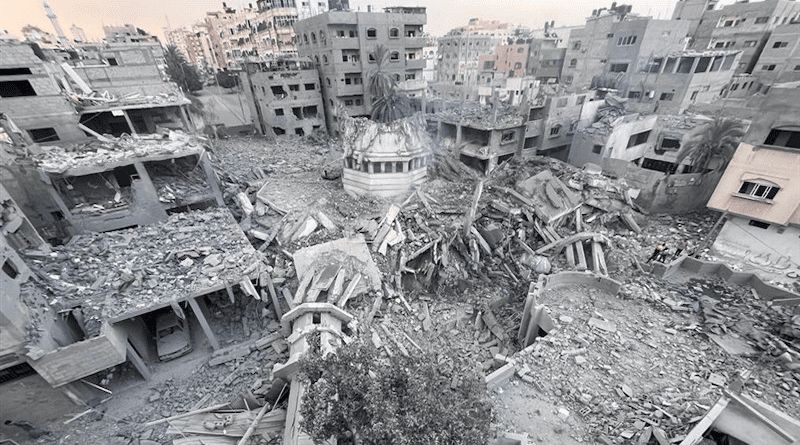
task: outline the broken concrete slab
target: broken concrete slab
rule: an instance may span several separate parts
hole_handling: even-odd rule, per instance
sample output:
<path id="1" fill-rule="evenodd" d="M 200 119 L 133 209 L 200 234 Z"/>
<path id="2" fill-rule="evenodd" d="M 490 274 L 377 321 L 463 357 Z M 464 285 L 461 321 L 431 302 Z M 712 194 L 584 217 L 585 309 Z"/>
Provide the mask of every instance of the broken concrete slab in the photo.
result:
<path id="1" fill-rule="evenodd" d="M 381 274 L 371 255 L 363 235 L 357 235 L 350 238 L 345 238 L 301 249 L 293 253 L 294 263 L 298 278 L 302 281 L 311 268 L 319 268 L 318 270 L 333 264 L 339 264 L 346 271 L 348 276 L 354 276 L 358 273 L 362 273 L 362 278 L 353 293 L 352 297 L 371 290 L 379 291 L 381 287 Z"/>

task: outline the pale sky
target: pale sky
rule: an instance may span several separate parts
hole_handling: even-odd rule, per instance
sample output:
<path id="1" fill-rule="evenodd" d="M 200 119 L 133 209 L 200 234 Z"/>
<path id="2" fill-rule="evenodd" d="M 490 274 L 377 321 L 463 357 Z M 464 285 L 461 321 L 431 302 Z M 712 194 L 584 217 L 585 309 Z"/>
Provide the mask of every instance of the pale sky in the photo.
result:
<path id="1" fill-rule="evenodd" d="M 546 21 L 555 20 L 557 26 L 581 26 L 594 9 L 611 6 L 612 0 L 514 0 L 350 0 L 351 9 L 367 10 L 366 5 L 371 4 L 378 10 L 387 6 L 427 6 L 428 20 L 427 31 L 434 36 L 442 35 L 451 29 L 466 24 L 470 18 L 478 18 L 503 21 L 540 29 Z M 119 25 L 130 23 L 151 33 L 163 38 L 163 28 L 167 26 L 167 17 L 172 28 L 189 25 L 205 16 L 206 11 L 221 10 L 222 0 L 49 0 L 50 6 L 58 16 L 59 22 L 68 37 L 72 37 L 69 28 L 74 24 L 84 29 L 89 38 L 102 38 L 102 25 Z M 54 34 L 53 28 L 45 13 L 41 0 L 0 0 L 0 30 L 8 30 L 11 34 L 21 37 L 21 28 L 29 23 Z M 617 3 L 633 4 L 633 12 L 667 20 L 671 16 L 676 0 L 628 0 Z M 246 6 L 249 1 L 229 0 L 228 6 Z"/>

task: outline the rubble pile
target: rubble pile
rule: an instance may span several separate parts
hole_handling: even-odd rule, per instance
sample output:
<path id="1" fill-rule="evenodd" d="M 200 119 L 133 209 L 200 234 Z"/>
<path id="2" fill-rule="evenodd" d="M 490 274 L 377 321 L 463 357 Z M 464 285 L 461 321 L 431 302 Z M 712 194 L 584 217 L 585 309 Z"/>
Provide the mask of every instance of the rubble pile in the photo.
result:
<path id="1" fill-rule="evenodd" d="M 498 105 L 495 118 L 495 111 L 491 105 L 476 107 L 460 107 L 437 112 L 431 116 L 446 121 L 458 123 L 462 125 L 483 127 L 490 128 L 502 128 L 522 125 L 524 122 L 524 117 L 520 112 L 518 107 L 502 103 Z"/>
<path id="2" fill-rule="evenodd" d="M 99 234 L 77 235 L 66 245 L 56 247 L 51 255 L 33 257 L 29 263 L 50 294 L 50 306 L 60 309 L 82 306 L 89 335 L 97 335 L 103 319 L 120 317 L 124 314 L 166 305 L 180 296 L 186 296 L 222 284 L 236 284 L 245 276 L 263 269 L 262 255 L 256 251 L 238 229 L 226 208 L 172 215 L 164 224 Z"/>
<path id="3" fill-rule="evenodd" d="M 151 106 L 156 105 L 162 105 L 175 103 L 176 105 L 188 103 L 188 99 L 178 90 L 176 86 L 173 86 L 173 91 L 159 93 L 155 95 L 144 95 L 140 93 L 131 93 L 121 96 L 116 96 L 107 91 L 100 93 L 96 91 L 86 94 L 73 93 L 69 95 L 70 101 L 76 105 L 84 108 L 97 107 L 109 107 L 130 106 L 144 104 Z"/>
<path id="4" fill-rule="evenodd" d="M 626 121 L 632 121 L 639 118 L 639 113 L 626 113 L 625 106 L 627 100 L 609 94 L 605 96 L 604 103 L 597 111 L 595 118 L 595 122 L 590 126 L 579 131 L 591 134 L 595 134 L 604 135 L 610 133 L 616 125 Z"/>

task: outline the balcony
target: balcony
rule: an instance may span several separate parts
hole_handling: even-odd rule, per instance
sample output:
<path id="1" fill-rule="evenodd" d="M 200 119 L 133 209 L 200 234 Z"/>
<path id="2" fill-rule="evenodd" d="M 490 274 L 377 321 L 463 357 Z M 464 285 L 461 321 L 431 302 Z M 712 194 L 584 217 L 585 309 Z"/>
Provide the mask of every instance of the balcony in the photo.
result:
<path id="1" fill-rule="evenodd" d="M 403 91 L 416 91 L 425 90 L 427 87 L 427 82 L 423 79 L 414 79 L 410 80 L 399 82 L 397 86 L 398 90 Z"/>
<path id="2" fill-rule="evenodd" d="M 405 37 L 403 41 L 404 48 L 422 48 L 427 46 L 427 42 L 426 38 L 422 37 Z"/>
<path id="3" fill-rule="evenodd" d="M 339 81 L 336 88 L 336 96 L 342 96 L 363 95 L 364 91 L 363 84 L 355 84 L 347 85 Z"/>

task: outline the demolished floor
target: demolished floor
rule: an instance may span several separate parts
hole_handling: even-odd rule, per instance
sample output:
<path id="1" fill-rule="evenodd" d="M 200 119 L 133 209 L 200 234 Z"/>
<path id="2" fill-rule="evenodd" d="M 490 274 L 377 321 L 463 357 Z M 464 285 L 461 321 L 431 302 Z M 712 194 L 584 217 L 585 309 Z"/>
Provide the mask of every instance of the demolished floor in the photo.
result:
<path id="1" fill-rule="evenodd" d="M 742 390 L 796 418 L 800 416 L 799 326 L 791 331 L 791 308 L 771 305 L 749 289 L 712 278 L 679 274 L 668 282 L 649 274 L 651 249 L 662 240 L 674 247 L 682 238 L 699 247 L 716 218 L 710 213 L 658 217 L 641 215 L 632 208 L 626 190 L 615 180 L 591 175 L 554 160 L 511 161 L 500 166 L 489 180 L 461 170 L 456 181 L 437 176 L 398 202 L 351 198 L 339 182 L 323 179 L 319 173 L 339 159 L 334 146 L 307 138 L 268 144 L 259 139 L 235 138 L 212 142 L 212 159 L 229 208 L 257 251 L 263 252 L 265 265 L 277 287 L 297 297 L 302 284 L 294 271 L 294 251 L 357 234 L 366 236 L 372 257 L 383 277 L 383 290 L 366 290 L 345 302 L 347 311 L 361 321 L 371 319 L 387 353 L 399 348 L 390 333 L 413 355 L 415 348 L 453 351 L 474 361 L 487 375 L 504 365 L 503 356 L 514 356 L 516 375 L 490 388 L 497 415 L 493 427 L 498 435 L 508 432 L 528 435 L 531 443 L 647 443 L 680 442 L 742 370 L 752 372 Z M 245 400 L 267 393 L 274 365 L 286 359 L 285 348 L 271 336 L 280 331 L 279 313 L 291 307 L 282 298 L 277 309 L 269 298 L 253 299 L 237 286 L 232 300 L 224 289 L 207 297 L 213 328 L 222 346 L 213 354 L 199 327 L 193 330 L 195 351 L 172 361 L 151 365 L 152 378 L 145 382 L 129 362 L 85 379 L 101 389 L 91 406 L 56 404 L 67 412 L 47 408 L 65 397 L 34 375 L 0 385 L 0 399 L 28 390 L 34 399 L 26 402 L 26 421 L 51 432 L 33 440 L 20 426 L 0 424 L 0 434 L 22 443 L 96 444 L 167 443 L 186 439 L 188 432 L 169 422 L 147 426 L 149 422 L 229 401 L 255 411 Z M 541 293 L 539 300 L 556 326 L 524 351 L 516 338 L 530 284 L 544 268 L 548 274 L 583 269 L 607 276 L 623 284 L 617 295 L 583 285 L 559 285 Z M 564 203 L 545 187 L 541 195 L 518 193 L 516 185 L 546 170 L 582 197 L 583 206 L 552 220 L 535 212 L 537 201 L 555 208 Z M 252 438 L 250 443 L 278 443 L 282 430 L 278 427 Z M 20 418 L 10 404 L 0 404 L 0 420 Z M 567 242 L 577 233 L 590 233 L 588 241 Z M 64 263 L 67 275 L 76 264 Z"/>

